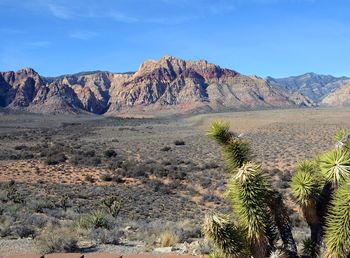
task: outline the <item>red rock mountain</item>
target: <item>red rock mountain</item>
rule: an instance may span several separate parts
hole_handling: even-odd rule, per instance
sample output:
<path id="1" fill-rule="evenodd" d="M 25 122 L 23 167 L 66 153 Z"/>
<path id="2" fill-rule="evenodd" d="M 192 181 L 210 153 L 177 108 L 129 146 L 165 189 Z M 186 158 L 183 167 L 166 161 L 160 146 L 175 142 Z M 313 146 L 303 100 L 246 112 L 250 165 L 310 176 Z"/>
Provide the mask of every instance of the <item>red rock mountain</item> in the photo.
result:
<path id="1" fill-rule="evenodd" d="M 28 68 L 13 72 L 0 72 L 0 106 L 12 108 L 19 108 L 37 112 L 73 113 L 86 111 L 97 114 L 114 114 L 168 111 L 182 112 L 197 111 L 204 111 L 239 110 L 265 108 L 282 108 L 304 106 L 313 106 L 312 101 L 298 93 L 289 93 L 275 86 L 271 86 L 264 80 L 255 76 L 244 76 L 235 71 L 221 68 L 204 60 L 198 61 L 186 61 L 169 56 L 165 56 L 159 60 L 150 60 L 144 62 L 136 73 L 118 74 L 107 72 L 89 72 L 52 78 L 41 77 L 33 70 Z"/>

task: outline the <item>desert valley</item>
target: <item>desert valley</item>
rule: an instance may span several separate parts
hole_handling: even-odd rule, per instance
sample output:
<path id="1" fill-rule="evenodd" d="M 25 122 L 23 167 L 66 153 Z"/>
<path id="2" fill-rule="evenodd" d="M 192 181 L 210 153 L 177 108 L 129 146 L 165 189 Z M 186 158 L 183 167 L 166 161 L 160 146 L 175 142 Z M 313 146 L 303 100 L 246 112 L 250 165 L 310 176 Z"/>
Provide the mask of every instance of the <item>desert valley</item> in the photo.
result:
<path id="1" fill-rule="evenodd" d="M 350 78 L 310 73 L 299 76 L 284 78 L 250 76 L 203 61 L 187 61 L 164 55 L 162 59 L 145 61 L 136 72 L 116 73 L 97 71 L 50 77 L 44 77 L 30 68 L 0 73 L 0 254 L 4 256 L 25 253 L 78 252 L 85 253 L 100 252 L 124 254 L 168 253 L 207 255 L 216 247 L 205 236 L 202 223 L 205 215 L 214 211 L 229 214 L 233 208 L 225 192 L 230 180 L 230 168 L 225 161 L 225 151 L 206 135 L 214 121 L 226 121 L 239 138 L 249 140 L 255 160 L 270 179 L 271 185 L 281 193 L 289 216 L 296 245 L 301 254 L 310 230 L 291 188 L 291 182 L 301 160 L 311 159 L 334 147 L 333 135 L 341 129 L 349 129 Z"/>

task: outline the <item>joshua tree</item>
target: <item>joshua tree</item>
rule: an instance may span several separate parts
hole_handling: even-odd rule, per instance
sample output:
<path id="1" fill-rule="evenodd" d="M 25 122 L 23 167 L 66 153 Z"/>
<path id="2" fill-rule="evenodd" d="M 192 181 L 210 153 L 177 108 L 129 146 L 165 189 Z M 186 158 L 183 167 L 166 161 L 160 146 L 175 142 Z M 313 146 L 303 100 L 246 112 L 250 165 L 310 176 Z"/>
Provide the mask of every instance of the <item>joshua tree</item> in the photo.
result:
<path id="1" fill-rule="evenodd" d="M 215 255 L 220 254 L 224 257 L 298 257 L 296 245 L 292 233 L 290 221 L 282 195 L 271 186 L 268 173 L 261 169 L 261 165 L 254 162 L 254 157 L 248 141 L 230 131 L 229 124 L 222 122 L 214 122 L 211 127 L 208 136 L 214 139 L 222 148 L 223 158 L 231 178 L 228 185 L 226 196 L 232 203 L 233 216 L 218 214 L 211 214 L 206 216 L 203 227 L 206 237 L 212 240 L 216 247 Z M 299 162 L 291 184 L 291 188 L 296 203 L 300 206 L 303 217 L 310 227 L 311 233 L 310 239 L 304 240 L 303 257 L 316 257 L 320 252 L 321 245 L 325 244 L 327 257 L 348 257 L 350 250 L 350 137 L 346 131 L 342 130 L 335 135 L 335 148 L 313 160 Z M 278 239 L 282 239 L 283 245 L 278 247 L 276 243 Z"/>

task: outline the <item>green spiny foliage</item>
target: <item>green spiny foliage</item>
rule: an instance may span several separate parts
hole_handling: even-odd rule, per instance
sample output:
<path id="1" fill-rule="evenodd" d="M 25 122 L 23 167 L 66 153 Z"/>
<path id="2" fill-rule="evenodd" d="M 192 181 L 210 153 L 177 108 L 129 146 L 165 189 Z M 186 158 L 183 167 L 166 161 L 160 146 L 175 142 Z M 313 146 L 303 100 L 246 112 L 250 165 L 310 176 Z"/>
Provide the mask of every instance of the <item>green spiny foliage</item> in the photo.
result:
<path id="1" fill-rule="evenodd" d="M 228 216 L 216 214 L 211 215 L 207 215 L 204 220 L 203 230 L 205 235 L 208 239 L 212 240 L 218 249 L 219 253 L 223 252 L 226 255 L 232 257 L 249 257 L 247 250 L 247 245 L 245 241 L 244 232 L 236 227 L 230 220 Z M 215 254 L 218 255 L 218 253 Z"/>
<path id="2" fill-rule="evenodd" d="M 319 199 L 322 189 L 322 182 L 320 178 L 321 175 L 318 172 L 318 167 L 316 161 L 303 161 L 298 164 L 296 174 L 292 177 L 291 187 L 293 195 L 299 205 L 303 207 L 308 207 L 315 204 L 315 202 Z"/>
<path id="3" fill-rule="evenodd" d="M 214 122 L 208 136 L 214 139 L 218 144 L 222 146 L 224 160 L 232 175 L 226 194 L 228 198 L 232 201 L 234 213 L 243 237 L 249 248 L 250 256 L 257 258 L 264 258 L 269 255 L 272 250 L 276 250 L 277 237 L 280 236 L 283 242 L 283 247 L 288 257 L 296 257 L 297 253 L 296 246 L 291 231 L 290 222 L 287 211 L 284 205 L 282 196 L 272 189 L 271 185 L 266 173 L 261 168 L 261 166 L 252 162 L 254 156 L 249 143 L 245 140 L 235 134 L 230 132 L 228 123 L 220 122 Z M 207 218 L 205 224 L 212 226 L 210 227 L 204 226 L 206 236 L 212 240 L 218 246 L 231 243 L 225 234 L 214 234 L 207 229 L 213 227 L 212 219 Z M 232 255 L 221 248 L 221 251 L 227 256 L 232 257 Z M 215 223 L 221 226 L 216 228 L 222 229 L 223 225 L 219 223 Z"/>
<path id="4" fill-rule="evenodd" d="M 245 140 L 238 138 L 236 139 L 232 139 L 229 144 L 223 147 L 223 154 L 224 160 L 227 166 L 231 172 L 235 173 L 237 169 L 247 162 L 251 161 L 253 157 L 249 142 Z"/>
<path id="5" fill-rule="evenodd" d="M 303 255 L 305 255 L 309 257 L 314 258 L 318 257 L 319 253 L 319 249 L 317 245 L 319 245 L 318 244 L 314 242 L 311 238 L 306 238 L 308 239 L 303 240 L 303 244 L 302 251 Z"/>
<path id="6" fill-rule="evenodd" d="M 345 183 L 335 192 L 334 197 L 331 203 L 331 207 L 328 215 L 326 218 L 326 227 L 325 244 L 326 242 L 328 256 L 337 258 L 343 257 L 347 257 L 350 251 L 350 183 Z"/>
<path id="7" fill-rule="evenodd" d="M 206 134 L 211 138 L 212 138 L 219 144 L 223 146 L 223 156 L 226 164 L 229 168 L 231 172 L 235 172 L 238 167 L 242 166 L 246 162 L 251 161 L 253 157 L 253 154 L 251 150 L 249 142 L 239 137 L 235 134 L 229 131 L 229 124 L 221 121 L 217 121 L 212 123 L 211 130 Z"/>
<path id="8" fill-rule="evenodd" d="M 337 186 L 350 176 L 350 153 L 349 151 L 336 148 L 336 149 L 329 151 L 321 156 L 319 160 L 320 166 L 321 171 L 327 181 L 332 182 L 333 185 Z"/>
<path id="9" fill-rule="evenodd" d="M 237 174 L 232 176 L 228 188 L 227 195 L 231 200 L 233 204 L 233 209 L 241 226 L 247 231 L 247 236 L 250 241 L 257 241 L 266 238 L 267 222 L 269 219 L 269 212 L 266 204 L 267 198 L 271 190 L 269 182 L 265 173 L 261 170 L 260 166 L 249 162 L 243 165 L 239 170 Z"/>
<path id="10" fill-rule="evenodd" d="M 108 229 L 110 226 L 110 222 L 108 216 L 103 212 L 98 210 L 96 211 L 92 211 L 90 214 L 80 217 L 76 223 L 76 225 L 78 228 L 85 229 L 91 229 L 104 228 Z"/>
<path id="11" fill-rule="evenodd" d="M 229 123 L 227 122 L 220 121 L 216 121 L 212 123 L 211 128 L 207 133 L 208 136 L 216 141 L 218 144 L 223 145 L 228 144 L 228 143 L 235 135 L 231 132 L 229 131 L 230 127 Z"/>

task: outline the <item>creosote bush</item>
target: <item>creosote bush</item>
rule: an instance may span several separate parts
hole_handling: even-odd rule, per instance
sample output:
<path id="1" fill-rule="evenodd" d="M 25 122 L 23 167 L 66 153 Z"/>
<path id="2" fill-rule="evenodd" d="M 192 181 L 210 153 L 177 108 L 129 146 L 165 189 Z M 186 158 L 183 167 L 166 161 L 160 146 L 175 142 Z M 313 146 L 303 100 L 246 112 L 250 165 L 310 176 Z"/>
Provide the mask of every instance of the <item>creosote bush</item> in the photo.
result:
<path id="1" fill-rule="evenodd" d="M 220 121 L 213 123 L 208 136 L 216 141 L 222 148 L 222 155 L 231 178 L 227 187 L 226 196 L 232 203 L 233 216 L 218 214 L 207 215 L 204 221 L 203 228 L 206 237 L 214 243 L 215 249 L 210 257 L 299 257 L 292 233 L 292 229 L 288 212 L 281 194 L 272 187 L 269 176 L 254 159 L 253 153 L 248 142 L 229 130 L 229 124 Z M 300 206 L 304 219 L 310 228 L 311 236 L 303 242 L 303 257 L 317 257 L 321 255 L 334 258 L 349 257 L 350 253 L 350 140 L 350 135 L 345 129 L 336 133 L 334 148 L 312 160 L 300 161 L 290 183 L 294 200 Z M 321 246 L 325 246 L 324 254 L 321 254 Z"/>

